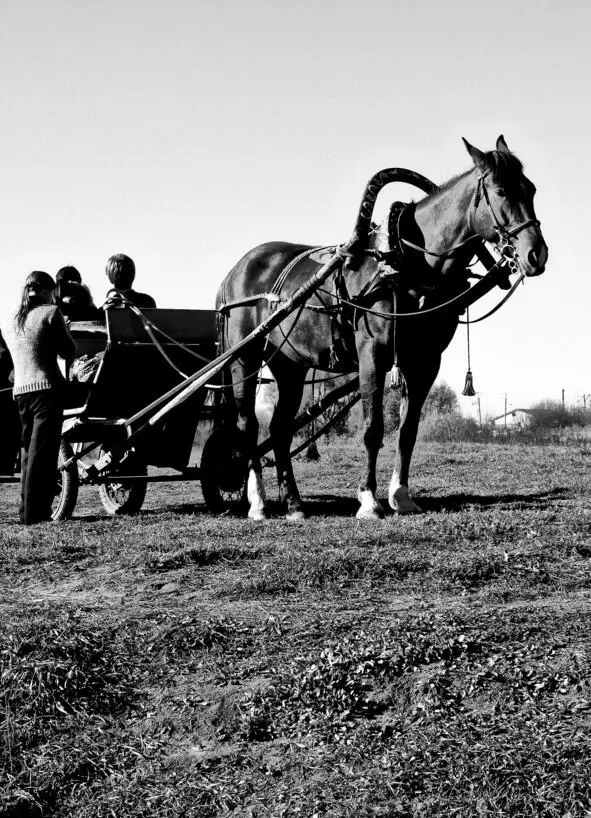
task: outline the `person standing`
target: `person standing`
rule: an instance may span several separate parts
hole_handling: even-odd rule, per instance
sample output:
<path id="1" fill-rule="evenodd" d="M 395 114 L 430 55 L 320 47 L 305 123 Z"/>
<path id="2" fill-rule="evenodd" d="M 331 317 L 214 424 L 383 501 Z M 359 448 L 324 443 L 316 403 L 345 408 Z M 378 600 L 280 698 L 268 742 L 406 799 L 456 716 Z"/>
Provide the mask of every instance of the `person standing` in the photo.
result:
<path id="1" fill-rule="evenodd" d="M 0 331 L 0 474 L 10 476 L 14 474 L 20 447 L 20 422 L 17 408 L 12 395 L 13 381 L 13 365 L 11 356 Z"/>
<path id="2" fill-rule="evenodd" d="M 14 382 L 13 393 L 17 403 L 22 431 L 20 519 L 26 526 L 51 520 L 51 506 L 55 492 L 58 458 L 63 416 L 65 380 L 58 365 L 58 356 L 68 361 L 74 357 L 76 347 L 60 309 L 55 305 L 56 283 L 47 272 L 34 271 L 26 278 L 21 304 L 12 323 L 5 329 L 4 338 L 14 363 Z"/>

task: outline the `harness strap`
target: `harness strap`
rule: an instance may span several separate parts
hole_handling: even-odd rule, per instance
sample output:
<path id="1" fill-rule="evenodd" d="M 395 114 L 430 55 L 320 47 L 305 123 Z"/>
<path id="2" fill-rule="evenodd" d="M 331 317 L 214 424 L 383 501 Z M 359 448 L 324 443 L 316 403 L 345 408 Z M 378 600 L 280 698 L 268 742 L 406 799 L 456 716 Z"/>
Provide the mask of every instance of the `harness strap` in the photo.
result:
<path id="1" fill-rule="evenodd" d="M 418 245 L 406 239 L 402 238 L 401 237 L 400 242 L 405 245 L 421 252 L 429 255 L 442 258 L 451 256 L 458 250 L 464 247 L 468 244 L 476 240 L 483 241 L 479 235 L 474 235 L 442 252 L 432 251 Z"/>
<path id="2" fill-rule="evenodd" d="M 267 300 L 271 303 L 277 303 L 281 300 L 279 296 L 271 292 L 267 292 L 263 293 L 259 293 L 237 300 L 225 303 L 220 306 L 218 312 L 223 313 L 229 312 L 234 307 L 246 306 L 257 301 L 263 300 Z"/>
<path id="3" fill-rule="evenodd" d="M 289 262 L 283 269 L 275 281 L 271 290 L 272 294 L 279 296 L 282 288 L 289 275 L 298 263 L 305 258 L 309 256 L 314 252 L 321 250 L 334 249 L 334 247 L 329 246 L 325 247 L 313 247 L 302 252 Z"/>
<path id="4" fill-rule="evenodd" d="M 334 254 L 342 257 L 347 256 L 347 252 L 338 247 L 333 245 L 327 246 L 319 246 L 310 248 L 297 255 L 282 269 L 275 281 L 270 291 L 254 294 L 235 301 L 225 302 L 220 306 L 218 312 L 225 313 L 236 307 L 247 306 L 261 300 L 267 300 L 269 304 L 276 305 L 282 301 L 281 295 L 281 291 L 288 277 L 299 262 L 315 252 L 323 250 L 332 250 Z"/>

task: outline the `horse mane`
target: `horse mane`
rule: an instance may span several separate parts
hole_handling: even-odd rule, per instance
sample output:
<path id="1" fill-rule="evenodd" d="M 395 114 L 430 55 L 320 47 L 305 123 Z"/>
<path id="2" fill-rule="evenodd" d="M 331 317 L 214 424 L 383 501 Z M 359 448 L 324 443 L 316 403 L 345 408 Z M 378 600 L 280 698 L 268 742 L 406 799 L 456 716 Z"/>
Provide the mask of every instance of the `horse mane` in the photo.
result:
<path id="1" fill-rule="evenodd" d="M 484 165 L 482 171 L 490 173 L 494 182 L 500 185 L 505 185 L 511 179 L 520 176 L 523 172 L 523 164 L 517 156 L 511 153 L 504 151 L 493 150 L 483 154 Z M 472 167 L 471 169 L 462 173 L 454 176 L 440 186 L 431 194 L 424 198 L 431 201 L 435 200 L 454 186 L 458 179 L 462 178 L 472 171 Z"/>
<path id="2" fill-rule="evenodd" d="M 504 151 L 493 150 L 484 154 L 484 158 L 486 166 L 486 170 L 490 172 L 495 182 L 501 184 L 507 181 L 507 179 L 518 177 L 523 173 L 523 165 L 517 156 L 511 153 Z"/>

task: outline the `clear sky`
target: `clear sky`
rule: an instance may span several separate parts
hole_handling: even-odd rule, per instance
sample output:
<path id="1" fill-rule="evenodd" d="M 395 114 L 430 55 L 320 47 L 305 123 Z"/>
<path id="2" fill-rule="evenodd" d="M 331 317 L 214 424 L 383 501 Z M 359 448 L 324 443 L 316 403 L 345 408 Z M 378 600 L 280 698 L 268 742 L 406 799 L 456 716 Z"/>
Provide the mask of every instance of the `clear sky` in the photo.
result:
<path id="1" fill-rule="evenodd" d="M 349 0 L 120 0 L 116 2 L 0 0 L 0 96 L 3 116 L 0 131 L 0 262 L 5 310 L 11 311 L 28 270 L 78 266 L 99 303 L 106 290 L 104 263 L 113 252 L 124 252 L 136 259 L 138 289 L 152 293 L 160 306 L 212 308 L 217 286 L 236 260 L 255 244 L 277 239 L 324 245 L 343 241 L 350 235 L 363 187 L 370 176 L 384 166 L 407 166 L 439 182 L 470 167 L 460 136 L 487 151 L 502 132 L 538 188 L 537 209 L 550 250 L 547 272 L 527 282 L 500 313 L 472 329 L 472 368 L 485 410 L 500 414 L 507 391 L 509 406 L 522 406 L 545 397 L 576 402 L 591 389 L 588 361 L 591 294 L 589 275 L 591 118 L 589 111 L 591 5 L 582 1 L 499 0 L 493 5 L 478 0 L 353 2 Z M 465 333 L 459 331 L 445 358 L 441 377 L 460 391 L 465 375 Z"/>

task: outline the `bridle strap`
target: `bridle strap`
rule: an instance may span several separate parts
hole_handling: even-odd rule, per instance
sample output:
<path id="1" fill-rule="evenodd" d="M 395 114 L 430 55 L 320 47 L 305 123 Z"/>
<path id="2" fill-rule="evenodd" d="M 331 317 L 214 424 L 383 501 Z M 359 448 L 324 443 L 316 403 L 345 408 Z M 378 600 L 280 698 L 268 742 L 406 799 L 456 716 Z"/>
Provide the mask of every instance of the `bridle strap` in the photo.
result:
<path id="1" fill-rule="evenodd" d="M 538 228 L 540 227 L 540 220 L 532 218 L 520 223 L 513 227 L 507 227 L 501 223 L 491 203 L 484 180 L 490 171 L 486 171 L 478 176 L 478 183 L 475 197 L 474 212 L 478 206 L 479 196 L 479 191 L 482 190 L 482 195 L 491 214 L 495 224 L 495 228 L 501 237 L 507 240 L 513 238 L 525 229 L 531 226 Z"/>
<path id="2" fill-rule="evenodd" d="M 470 243 L 476 240 L 483 241 L 482 237 L 475 231 L 473 222 L 481 195 L 484 199 L 493 219 L 497 233 L 505 242 L 504 250 L 511 239 L 529 227 L 540 228 L 540 220 L 532 218 L 511 227 L 507 227 L 500 222 L 492 206 L 484 180 L 490 171 L 487 171 L 478 175 L 478 180 L 473 199 L 473 204 L 467 219 L 469 227 L 474 231 L 474 235 L 443 251 L 433 251 L 400 237 L 400 230 L 398 229 L 398 240 L 400 245 L 404 245 L 425 254 L 440 258 L 447 258 Z M 404 211 L 403 209 L 399 215 L 398 224 Z"/>

